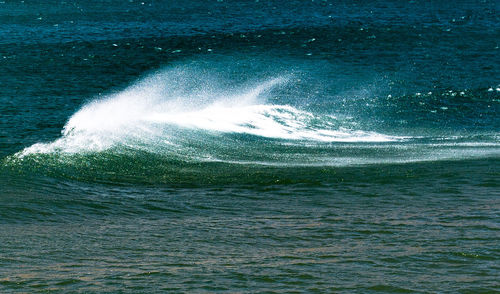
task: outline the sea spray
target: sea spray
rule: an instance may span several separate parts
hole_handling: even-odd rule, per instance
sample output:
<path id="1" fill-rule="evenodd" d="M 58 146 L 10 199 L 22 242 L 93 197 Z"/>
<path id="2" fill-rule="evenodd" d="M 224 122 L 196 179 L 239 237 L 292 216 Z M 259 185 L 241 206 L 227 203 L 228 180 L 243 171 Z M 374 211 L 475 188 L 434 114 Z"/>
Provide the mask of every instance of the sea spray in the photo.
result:
<path id="1" fill-rule="evenodd" d="M 116 147 L 129 147 L 133 149 L 144 149 L 153 153 L 181 144 L 189 145 L 190 130 L 224 134 L 244 134 L 280 140 L 292 140 L 326 142 L 384 142 L 400 140 L 404 137 L 390 136 L 373 132 L 353 129 L 353 125 L 348 122 L 343 122 L 331 115 L 316 114 L 287 105 L 275 105 L 266 103 L 269 93 L 276 87 L 285 85 L 289 81 L 284 77 L 270 78 L 259 83 L 230 88 L 215 87 L 213 82 L 204 81 L 209 88 L 194 88 L 193 79 L 201 77 L 186 74 L 184 70 L 165 70 L 145 78 L 122 91 L 91 102 L 85 105 L 70 118 L 62 130 L 62 137 L 50 143 L 37 143 L 19 152 L 17 156 L 22 157 L 30 154 L 45 153 L 60 153 L 67 154 L 101 152 Z"/>

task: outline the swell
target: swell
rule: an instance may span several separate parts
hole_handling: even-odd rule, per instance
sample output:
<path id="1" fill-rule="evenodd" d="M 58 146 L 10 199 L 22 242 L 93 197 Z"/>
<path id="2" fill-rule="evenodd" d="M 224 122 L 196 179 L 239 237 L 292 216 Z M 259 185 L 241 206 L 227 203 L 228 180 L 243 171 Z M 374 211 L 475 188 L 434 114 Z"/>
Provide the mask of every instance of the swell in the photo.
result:
<path id="1" fill-rule="evenodd" d="M 61 137 L 51 142 L 34 144 L 5 159 L 3 167 L 18 173 L 31 173 L 76 179 L 81 181 L 171 183 L 180 182 L 201 182 L 231 178 L 237 179 L 260 170 L 278 170 L 378 165 L 383 164 L 406 164 L 414 162 L 453 160 L 467 160 L 473 158 L 497 157 L 500 152 L 499 136 L 494 127 L 484 127 L 480 130 L 456 131 L 464 126 L 479 126 L 463 118 L 479 107 L 477 114 L 485 113 L 490 121 L 497 120 L 491 113 L 499 105 L 494 96 L 479 99 L 480 103 L 474 103 L 472 95 L 465 91 L 456 93 L 452 91 L 441 94 L 417 94 L 408 97 L 354 98 L 347 105 L 344 99 L 333 100 L 330 104 L 325 98 L 322 109 L 300 107 L 300 97 L 289 99 L 287 104 L 268 102 L 285 100 L 293 92 L 297 78 L 288 74 L 235 85 L 190 67 L 176 67 L 154 73 L 123 90 L 86 104 L 69 118 L 62 131 Z M 440 118 L 437 123 L 433 122 L 432 115 Z M 450 128 L 445 125 L 446 120 L 455 126 Z M 495 96 L 497 90 L 485 92 Z"/>

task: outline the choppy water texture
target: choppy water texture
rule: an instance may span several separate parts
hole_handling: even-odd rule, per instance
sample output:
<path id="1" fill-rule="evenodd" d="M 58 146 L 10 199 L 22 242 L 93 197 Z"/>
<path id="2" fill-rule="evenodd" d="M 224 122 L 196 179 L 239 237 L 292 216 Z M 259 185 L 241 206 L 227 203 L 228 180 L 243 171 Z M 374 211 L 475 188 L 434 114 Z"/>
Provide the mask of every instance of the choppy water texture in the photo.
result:
<path id="1" fill-rule="evenodd" d="M 44 1 L 0 1 L 0 205 L 0 292 L 246 292 L 433 293 L 437 292 L 492 293 L 500 292 L 500 191 L 499 182 L 500 146 L 500 16 L 498 2 L 390 1 L 363 2 L 337 1 L 132 1 Z"/>

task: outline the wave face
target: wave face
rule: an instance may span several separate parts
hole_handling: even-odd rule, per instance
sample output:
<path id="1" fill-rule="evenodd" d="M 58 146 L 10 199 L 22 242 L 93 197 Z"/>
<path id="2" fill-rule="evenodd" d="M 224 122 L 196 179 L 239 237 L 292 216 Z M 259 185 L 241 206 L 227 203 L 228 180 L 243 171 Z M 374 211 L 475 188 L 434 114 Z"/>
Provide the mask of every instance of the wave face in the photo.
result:
<path id="1" fill-rule="evenodd" d="M 99 178 L 106 174 L 114 180 L 178 181 L 178 175 L 217 173 L 208 166 L 223 172 L 222 176 L 238 174 L 232 166 L 288 168 L 301 167 L 327 167 L 443 160 L 456 160 L 499 155 L 500 147 L 497 134 L 489 132 L 463 134 L 430 131 L 418 124 L 419 115 L 405 117 L 414 127 L 398 133 L 398 119 L 392 126 L 393 132 L 380 132 L 375 126 L 396 112 L 386 107 L 391 100 L 371 101 L 386 106 L 385 117 L 368 112 L 359 106 L 359 114 L 347 115 L 342 108 L 316 110 L 291 103 L 287 104 L 271 103 L 295 88 L 297 77 L 288 74 L 235 85 L 216 78 L 211 73 L 183 65 L 154 73 L 123 90 L 91 101 L 71 116 L 63 128 L 61 137 L 49 143 L 37 143 L 7 158 L 7 165 L 40 169 L 51 174 L 87 179 Z M 398 113 L 406 110 L 400 105 L 391 105 L 399 109 Z M 352 108 L 361 102 L 354 99 Z M 410 110 L 418 113 L 419 109 Z"/>

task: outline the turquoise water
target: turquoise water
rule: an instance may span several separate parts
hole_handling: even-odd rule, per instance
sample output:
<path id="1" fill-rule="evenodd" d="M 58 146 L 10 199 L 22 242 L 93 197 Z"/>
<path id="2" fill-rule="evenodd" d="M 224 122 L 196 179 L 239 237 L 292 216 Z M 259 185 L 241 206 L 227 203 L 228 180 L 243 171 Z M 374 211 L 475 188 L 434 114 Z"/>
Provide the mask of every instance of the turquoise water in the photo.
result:
<path id="1" fill-rule="evenodd" d="M 456 3 L 379 1 L 372 3 L 317 1 L 252 1 L 232 2 L 109 1 L 105 3 L 52 1 L 44 4 L 27 2 L 0 3 L 0 149 L 0 292 L 140 292 L 336 292 L 345 293 L 435 292 L 492 293 L 499 291 L 500 251 L 499 127 L 500 77 L 498 5 L 493 1 Z"/>

